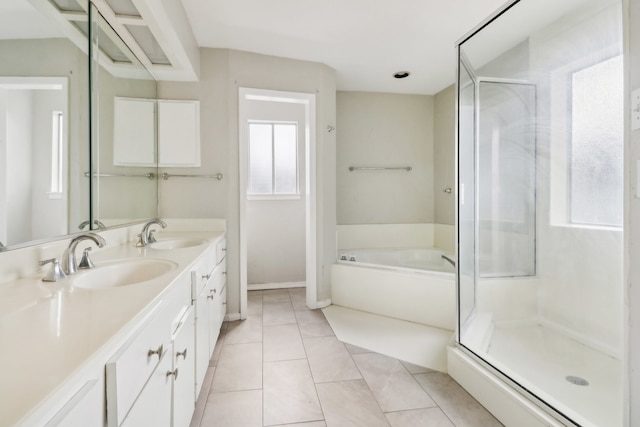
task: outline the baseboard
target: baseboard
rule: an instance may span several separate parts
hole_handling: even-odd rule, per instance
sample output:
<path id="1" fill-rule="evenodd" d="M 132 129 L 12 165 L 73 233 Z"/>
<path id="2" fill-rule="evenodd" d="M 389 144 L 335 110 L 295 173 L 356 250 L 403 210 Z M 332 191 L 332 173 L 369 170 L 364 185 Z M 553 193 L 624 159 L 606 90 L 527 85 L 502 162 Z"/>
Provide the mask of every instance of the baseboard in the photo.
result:
<path id="1" fill-rule="evenodd" d="M 277 283 L 255 284 L 247 284 L 247 291 L 264 290 L 280 289 L 293 288 L 301 288 L 306 287 L 306 282 L 284 282 L 282 283 Z"/>
<path id="2" fill-rule="evenodd" d="M 236 321 L 241 319 L 240 314 L 241 313 L 227 313 L 225 316 L 224 321 Z"/>

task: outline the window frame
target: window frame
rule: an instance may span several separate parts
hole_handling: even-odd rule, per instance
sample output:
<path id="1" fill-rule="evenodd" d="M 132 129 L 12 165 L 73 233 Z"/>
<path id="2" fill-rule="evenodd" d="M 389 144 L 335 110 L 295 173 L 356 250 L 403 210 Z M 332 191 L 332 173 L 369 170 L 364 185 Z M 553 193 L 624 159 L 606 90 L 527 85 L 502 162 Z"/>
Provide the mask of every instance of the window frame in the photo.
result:
<path id="1" fill-rule="evenodd" d="M 573 177 L 574 173 L 573 166 L 574 142 L 573 134 L 574 124 L 574 113 L 573 104 L 574 90 L 573 79 L 575 74 L 616 58 L 621 58 L 623 70 L 624 68 L 624 56 L 622 52 L 608 52 L 608 55 L 603 55 L 596 60 L 581 63 L 568 70 L 566 77 L 567 99 L 567 129 L 568 131 L 566 143 L 566 203 L 565 214 L 566 225 L 571 227 L 590 228 L 622 229 L 624 223 L 624 212 L 622 206 L 622 222 L 618 224 L 574 221 L 573 216 Z M 624 152 L 624 129 L 623 131 L 621 144 Z M 624 102 L 624 90 L 623 88 L 622 97 L 621 102 Z M 624 186 L 624 171 L 622 185 Z M 623 119 L 624 117 L 624 105 L 623 107 Z"/>
<path id="2" fill-rule="evenodd" d="M 300 177 L 299 140 L 298 136 L 299 130 L 299 123 L 295 121 L 261 120 L 254 120 L 252 119 L 247 121 L 247 183 L 246 194 L 247 200 L 296 200 L 301 198 L 300 187 Z M 251 176 L 252 172 L 251 165 L 251 131 L 250 129 L 252 124 L 271 125 L 271 193 L 251 193 Z M 295 191 L 291 193 L 275 193 L 276 180 L 275 153 L 275 125 L 292 125 L 295 129 Z"/>

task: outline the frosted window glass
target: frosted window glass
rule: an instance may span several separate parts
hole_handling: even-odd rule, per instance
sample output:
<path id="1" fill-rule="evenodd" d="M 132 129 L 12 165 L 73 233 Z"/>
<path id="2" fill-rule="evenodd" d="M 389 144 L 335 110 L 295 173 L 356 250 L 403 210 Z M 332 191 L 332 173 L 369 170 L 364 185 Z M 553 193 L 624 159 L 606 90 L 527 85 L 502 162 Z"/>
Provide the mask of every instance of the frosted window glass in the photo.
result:
<path id="1" fill-rule="evenodd" d="M 249 193 L 256 194 L 272 194 L 272 184 L 272 128 L 271 124 L 257 124 L 253 123 L 249 125 Z"/>
<path id="2" fill-rule="evenodd" d="M 287 123 L 249 123 L 249 194 L 259 195 L 278 194 L 297 194 L 298 186 L 297 179 L 298 175 L 297 164 L 297 124 Z"/>
<path id="3" fill-rule="evenodd" d="M 275 180 L 275 186 L 274 193 L 279 194 L 293 194 L 297 192 L 297 126 L 292 124 L 278 124 L 274 126 L 274 158 Z"/>
<path id="4" fill-rule="evenodd" d="M 571 184 L 570 219 L 571 223 L 622 226 L 623 198 L 623 67 L 622 56 L 618 56 L 573 73 L 572 79 Z"/>

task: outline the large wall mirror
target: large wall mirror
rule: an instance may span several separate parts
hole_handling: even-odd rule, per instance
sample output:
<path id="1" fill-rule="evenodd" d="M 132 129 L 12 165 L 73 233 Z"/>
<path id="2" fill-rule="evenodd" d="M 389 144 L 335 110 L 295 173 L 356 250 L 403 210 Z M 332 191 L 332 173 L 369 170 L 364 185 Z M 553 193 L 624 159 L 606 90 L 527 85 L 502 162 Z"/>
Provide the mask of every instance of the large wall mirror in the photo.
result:
<path id="1" fill-rule="evenodd" d="M 157 85 L 155 80 L 92 4 L 91 14 L 92 28 L 92 124 L 93 163 L 92 194 L 92 228 L 115 226 L 139 221 L 157 216 L 158 197 L 157 192 L 156 103 Z"/>
<path id="2" fill-rule="evenodd" d="M 155 143 L 155 112 L 149 113 L 148 103 L 156 97 L 156 82 L 94 9 L 89 18 L 89 3 L 85 0 L 2 0 L 0 8 L 0 251 L 21 247 L 88 230 L 145 220 L 157 216 L 157 179 Z M 114 159 L 119 134 L 135 140 L 140 136 L 136 132 L 145 132 L 143 136 L 152 140 L 152 153 L 145 153 L 144 161 L 131 164 Z M 115 106 L 119 99 L 147 102 L 145 129 L 119 129 L 118 110 Z M 92 75 L 89 74 L 89 26 L 92 30 Z M 91 102 L 89 95 L 90 83 L 92 90 Z"/>

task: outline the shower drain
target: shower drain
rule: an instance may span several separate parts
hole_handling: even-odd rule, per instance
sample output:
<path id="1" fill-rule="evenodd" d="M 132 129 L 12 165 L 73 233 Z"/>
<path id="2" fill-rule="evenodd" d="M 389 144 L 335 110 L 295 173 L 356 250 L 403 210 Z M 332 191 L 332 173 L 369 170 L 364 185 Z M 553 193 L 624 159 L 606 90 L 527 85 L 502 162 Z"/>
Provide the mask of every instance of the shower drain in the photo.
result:
<path id="1" fill-rule="evenodd" d="M 577 376 L 567 376 L 566 379 L 569 382 L 575 385 L 584 386 L 588 386 L 589 382 L 585 379 Z"/>

